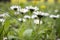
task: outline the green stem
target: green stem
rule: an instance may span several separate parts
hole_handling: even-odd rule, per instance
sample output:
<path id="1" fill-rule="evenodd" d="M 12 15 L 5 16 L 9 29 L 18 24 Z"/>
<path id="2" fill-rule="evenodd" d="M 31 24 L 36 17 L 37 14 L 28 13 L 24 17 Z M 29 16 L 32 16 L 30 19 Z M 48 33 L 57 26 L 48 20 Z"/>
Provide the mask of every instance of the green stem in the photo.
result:
<path id="1" fill-rule="evenodd" d="M 37 40 L 39 36 L 38 34 L 40 26 L 40 18 L 39 20 L 39 24 L 37 28 L 36 28 L 34 40 Z"/>

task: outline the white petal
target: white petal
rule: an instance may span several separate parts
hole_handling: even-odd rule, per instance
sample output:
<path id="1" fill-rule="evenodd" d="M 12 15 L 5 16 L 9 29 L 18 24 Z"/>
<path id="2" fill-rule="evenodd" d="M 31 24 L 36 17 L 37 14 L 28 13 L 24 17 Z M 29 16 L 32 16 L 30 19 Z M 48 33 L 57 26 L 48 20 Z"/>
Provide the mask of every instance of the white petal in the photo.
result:
<path id="1" fill-rule="evenodd" d="M 39 24 L 39 19 L 35 19 L 34 22 L 35 24 Z M 40 21 L 40 25 L 41 24 L 44 22 Z"/>
<path id="2" fill-rule="evenodd" d="M 44 16 L 49 16 L 49 13 L 45 13 Z"/>
<path id="3" fill-rule="evenodd" d="M 13 10 L 15 9 L 13 8 L 17 8 L 17 12 L 18 11 L 22 8 L 20 6 L 14 5 L 9 8 Z"/>
<path id="4" fill-rule="evenodd" d="M 25 19 L 28 18 L 30 19 L 31 17 L 29 15 L 25 15 L 24 17 Z"/>
<path id="5" fill-rule="evenodd" d="M 7 37 L 4 37 L 3 40 L 7 40 Z"/>
<path id="6" fill-rule="evenodd" d="M 50 15 L 50 18 L 55 18 L 53 17 L 58 18 L 59 18 L 60 15 Z"/>
<path id="7" fill-rule="evenodd" d="M 37 15 L 32 15 L 31 17 L 32 19 L 37 18 Z"/>
<path id="8" fill-rule="evenodd" d="M 35 11 L 34 13 L 33 11 L 33 14 L 38 15 L 41 13 L 39 11 Z"/>
<path id="9" fill-rule="evenodd" d="M 21 21 L 26 22 L 26 19 L 19 18 L 18 20 Z"/>
<path id="10" fill-rule="evenodd" d="M 21 12 L 25 13 L 28 12 L 28 9 L 20 9 L 20 13 Z"/>

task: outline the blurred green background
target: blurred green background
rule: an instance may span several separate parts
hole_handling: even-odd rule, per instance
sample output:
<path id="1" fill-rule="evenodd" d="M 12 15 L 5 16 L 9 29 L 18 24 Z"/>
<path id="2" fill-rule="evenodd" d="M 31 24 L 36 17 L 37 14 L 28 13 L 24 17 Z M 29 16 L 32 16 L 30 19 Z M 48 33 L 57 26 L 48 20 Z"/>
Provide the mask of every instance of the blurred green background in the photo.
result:
<path id="1" fill-rule="evenodd" d="M 37 6 L 39 8 L 39 10 L 44 12 L 48 12 L 49 14 L 53 14 L 56 15 L 59 14 L 60 15 L 60 0 L 0 0 L 0 14 L 2 14 L 8 12 L 10 14 L 10 17 L 4 17 L 6 20 L 3 26 L 2 23 L 0 23 L 0 38 L 2 40 L 3 37 L 7 35 L 6 33 L 8 32 L 9 27 L 11 23 L 14 26 L 14 23 L 18 25 L 19 28 L 18 28 L 18 31 L 16 32 L 16 36 L 17 36 L 22 39 L 21 40 L 33 40 L 34 37 L 32 36 L 31 37 L 26 36 L 26 37 L 21 36 L 23 35 L 23 32 L 30 27 L 31 28 L 34 27 L 38 25 L 35 25 L 32 22 L 31 18 L 30 21 L 28 21 L 26 23 L 22 23 L 22 25 L 21 25 L 21 23 L 20 24 L 18 20 L 15 19 L 19 18 L 21 15 L 18 15 L 17 16 L 13 14 L 15 12 L 9 9 L 11 5 L 12 6 L 12 5 L 20 5 L 23 8 L 27 6 L 33 5 L 32 6 Z M 43 21 L 45 21 L 45 22 L 48 21 L 49 25 L 47 25 L 47 23 L 46 24 L 43 24 L 41 25 L 41 30 L 40 30 L 41 31 L 41 30 L 44 30 L 45 31 L 46 28 L 48 31 L 49 29 L 52 30 L 48 27 L 47 26 L 51 26 L 53 22 L 54 23 L 52 19 L 49 18 L 43 18 Z M 55 26 L 56 27 L 57 34 L 56 34 L 58 38 L 60 38 L 60 18 L 59 19 L 56 19 Z M 13 28 L 9 31 L 8 35 L 15 35 L 15 30 Z M 59 10 L 57 13 L 54 12 L 54 10 L 56 10 L 56 9 Z M 53 39 L 54 36 L 52 35 L 52 36 L 50 36 L 51 40 Z M 44 34 L 40 34 L 40 36 Z M 46 35 L 48 32 L 46 32 Z M 4 30 L 6 31 L 4 32 Z M 38 40 L 38 38 L 36 40 Z M 14 39 L 17 40 L 17 39 Z M 14 20 L 12 21 L 12 20 Z M 26 24 L 28 24 L 26 25 Z M 4 26 L 4 28 L 3 27 Z M 23 26 L 21 27 L 21 26 Z M 3 29 L 5 29 L 3 30 Z M 20 29 L 22 29 L 20 30 Z M 31 15 L 31 14 L 30 14 Z M 30 21 L 31 21 L 31 22 Z M 30 25 L 30 26 L 29 25 Z M 29 27 L 28 26 L 29 26 Z M 46 26 L 46 27 L 45 26 Z M 13 31 L 12 30 L 13 30 Z M 53 36 L 53 37 L 52 37 Z M 45 40 L 46 40 L 46 39 Z M 48 40 L 49 40 L 49 39 Z"/>

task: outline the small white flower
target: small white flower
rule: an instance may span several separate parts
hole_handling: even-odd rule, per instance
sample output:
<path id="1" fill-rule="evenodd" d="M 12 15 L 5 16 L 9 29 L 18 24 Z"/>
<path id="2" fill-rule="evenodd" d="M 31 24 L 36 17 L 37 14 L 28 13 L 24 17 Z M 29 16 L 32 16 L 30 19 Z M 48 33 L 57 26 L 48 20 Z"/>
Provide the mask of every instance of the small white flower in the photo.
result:
<path id="1" fill-rule="evenodd" d="M 56 10 L 53 11 L 57 13 L 58 11 L 58 10 L 57 8 Z"/>
<path id="2" fill-rule="evenodd" d="M 45 13 L 40 11 L 36 11 L 32 13 L 36 15 L 48 16 L 49 16 L 49 13 Z"/>
<path id="3" fill-rule="evenodd" d="M 29 12 L 28 11 L 28 9 L 27 9 L 23 8 L 25 9 L 20 9 L 20 12 L 25 13 Z"/>
<path id="4" fill-rule="evenodd" d="M 29 19 L 32 18 L 28 15 L 25 15 L 24 17 L 25 19 Z"/>
<path id="5" fill-rule="evenodd" d="M 31 29 L 27 29 L 23 32 L 23 36 L 31 36 L 33 30 Z"/>
<path id="6" fill-rule="evenodd" d="M 39 24 L 39 19 L 35 19 L 34 22 L 35 24 Z M 40 21 L 40 25 L 41 24 L 44 22 Z"/>
<path id="7" fill-rule="evenodd" d="M 7 37 L 4 37 L 3 40 L 7 40 Z"/>
<path id="8" fill-rule="evenodd" d="M 37 18 L 37 15 L 32 15 L 31 17 L 32 19 Z"/>
<path id="9" fill-rule="evenodd" d="M 42 12 L 39 14 L 44 16 L 45 14 L 46 13 Z"/>
<path id="10" fill-rule="evenodd" d="M 19 18 L 18 20 L 21 22 L 26 22 L 26 19 Z"/>
<path id="11" fill-rule="evenodd" d="M 45 16 L 49 16 L 49 13 L 40 12 L 40 15 Z"/>
<path id="12" fill-rule="evenodd" d="M 35 7 L 31 6 L 27 6 L 26 9 L 33 9 L 35 11 L 39 10 L 39 7 L 38 9 L 35 5 Z"/>
<path id="13" fill-rule="evenodd" d="M 38 15 L 41 13 L 38 11 L 34 11 L 33 14 Z"/>
<path id="14" fill-rule="evenodd" d="M 22 8 L 20 6 L 14 5 L 9 8 L 16 11 L 18 11 Z"/>
<path id="15" fill-rule="evenodd" d="M 2 13 L 4 14 L 0 14 L 0 18 L 3 18 L 10 15 L 7 13 Z"/>
<path id="16" fill-rule="evenodd" d="M 43 18 L 41 17 L 49 16 L 49 14 L 48 13 L 40 12 L 42 11 L 38 12 L 40 11 L 36 11 L 32 13 L 36 15 L 37 15 L 38 18 Z"/>
<path id="17" fill-rule="evenodd" d="M 50 18 L 59 18 L 60 15 L 50 15 Z"/>

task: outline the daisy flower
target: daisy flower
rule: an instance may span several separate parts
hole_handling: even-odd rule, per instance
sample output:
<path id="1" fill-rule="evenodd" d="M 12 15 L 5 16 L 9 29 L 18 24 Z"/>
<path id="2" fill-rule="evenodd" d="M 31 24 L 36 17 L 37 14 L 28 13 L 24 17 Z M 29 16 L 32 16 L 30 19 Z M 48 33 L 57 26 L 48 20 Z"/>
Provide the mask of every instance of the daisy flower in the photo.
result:
<path id="1" fill-rule="evenodd" d="M 33 14 L 35 15 L 39 15 L 41 11 L 40 12 L 38 11 L 34 11 Z"/>
<path id="2" fill-rule="evenodd" d="M 39 24 L 39 19 L 35 19 L 34 22 L 35 24 Z M 40 24 L 42 24 L 43 23 L 40 19 Z"/>
<path id="3" fill-rule="evenodd" d="M 29 10 L 24 8 L 25 9 L 20 9 L 20 13 L 23 14 L 27 13 Z"/>
<path id="4" fill-rule="evenodd" d="M 29 9 L 31 12 L 39 10 L 39 7 L 38 9 L 35 5 L 35 7 L 31 6 L 27 6 L 26 9 Z"/>
<path id="5" fill-rule="evenodd" d="M 37 15 L 32 15 L 31 18 L 33 19 L 37 19 Z"/>
<path id="6" fill-rule="evenodd" d="M 37 15 L 37 16 L 39 19 L 42 18 L 44 13 L 43 14 L 40 10 L 40 13 L 38 10 L 37 12 L 33 12 L 33 14 Z"/>
<path id="7" fill-rule="evenodd" d="M 40 18 L 45 17 L 45 16 L 49 16 L 49 13 L 45 13 L 40 11 L 40 13 L 38 10 L 37 12 L 33 12 L 33 14 L 37 15 L 39 19 Z"/>
<path id="8" fill-rule="evenodd" d="M 21 22 L 26 22 L 26 19 L 19 18 L 18 20 Z"/>
<path id="9" fill-rule="evenodd" d="M 25 15 L 24 17 L 25 19 L 29 19 L 32 18 L 28 15 Z"/>
<path id="10" fill-rule="evenodd" d="M 20 12 L 16 11 L 18 12 L 13 13 L 16 15 L 20 14 Z"/>
<path id="11" fill-rule="evenodd" d="M 9 8 L 15 11 L 18 11 L 22 8 L 20 6 L 14 5 Z"/>
<path id="12" fill-rule="evenodd" d="M 51 15 L 48 17 L 55 19 L 59 18 L 60 16 L 60 15 Z"/>
<path id="13" fill-rule="evenodd" d="M 49 13 L 40 12 L 40 15 L 45 16 L 49 16 Z"/>

